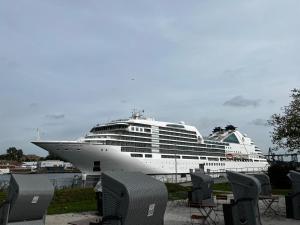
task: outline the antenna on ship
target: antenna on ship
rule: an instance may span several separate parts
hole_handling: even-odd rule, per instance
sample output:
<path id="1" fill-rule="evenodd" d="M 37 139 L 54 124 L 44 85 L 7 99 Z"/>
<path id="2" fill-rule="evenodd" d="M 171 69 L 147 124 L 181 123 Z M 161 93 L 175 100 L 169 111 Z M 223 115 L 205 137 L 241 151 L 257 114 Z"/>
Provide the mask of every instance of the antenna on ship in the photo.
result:
<path id="1" fill-rule="evenodd" d="M 135 119 L 139 119 L 143 117 L 144 110 L 138 110 L 134 108 L 132 114 L 132 118 Z"/>
<path id="2" fill-rule="evenodd" d="M 40 140 L 40 132 L 38 127 L 37 130 L 37 140 Z"/>

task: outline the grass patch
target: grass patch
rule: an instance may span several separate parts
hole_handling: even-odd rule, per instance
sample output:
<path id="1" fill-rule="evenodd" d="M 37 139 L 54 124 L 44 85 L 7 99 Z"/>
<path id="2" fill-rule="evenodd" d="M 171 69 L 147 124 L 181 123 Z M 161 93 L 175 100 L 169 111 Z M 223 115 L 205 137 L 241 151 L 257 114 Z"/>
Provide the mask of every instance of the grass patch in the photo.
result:
<path id="1" fill-rule="evenodd" d="M 56 190 L 54 197 L 48 209 L 48 214 L 58 214 L 76 212 L 93 211 L 97 211 L 97 202 L 95 193 L 92 188 L 87 188 L 85 189 L 81 188 L 76 189 L 70 189 Z M 178 184 L 165 183 L 168 190 L 168 199 L 172 200 L 187 199 L 187 193 L 192 187 L 184 187 Z"/>
<path id="2" fill-rule="evenodd" d="M 85 189 L 79 188 L 77 189 L 70 189 L 56 190 L 54 197 L 48 209 L 48 214 L 58 214 L 76 212 L 93 211 L 97 211 L 97 202 L 95 193 L 92 188 L 87 188 Z M 187 199 L 187 193 L 192 187 L 184 187 L 178 184 L 166 183 L 166 186 L 168 190 L 168 199 L 172 200 Z"/>
<path id="3" fill-rule="evenodd" d="M 96 211 L 97 209 L 97 202 L 95 193 L 93 189 L 91 188 L 87 188 L 85 189 L 81 188 L 78 188 L 74 189 L 70 189 L 56 190 L 52 201 L 48 209 L 48 214 L 58 214 L 76 212 L 92 211 Z"/>
<path id="4" fill-rule="evenodd" d="M 187 192 L 191 190 L 191 187 L 184 187 L 178 184 L 171 183 L 167 183 L 164 185 L 166 185 L 168 192 L 168 199 L 171 200 L 175 200 L 186 199 L 187 197 Z"/>
<path id="5" fill-rule="evenodd" d="M 0 191 L 0 203 L 1 205 L 2 201 L 3 203 L 6 198 L 6 192 Z"/>
<path id="6" fill-rule="evenodd" d="M 226 192 L 230 192 L 232 191 L 231 186 L 229 183 L 217 183 L 212 185 L 214 186 L 212 187 L 214 191 L 222 192 L 222 191 Z"/>

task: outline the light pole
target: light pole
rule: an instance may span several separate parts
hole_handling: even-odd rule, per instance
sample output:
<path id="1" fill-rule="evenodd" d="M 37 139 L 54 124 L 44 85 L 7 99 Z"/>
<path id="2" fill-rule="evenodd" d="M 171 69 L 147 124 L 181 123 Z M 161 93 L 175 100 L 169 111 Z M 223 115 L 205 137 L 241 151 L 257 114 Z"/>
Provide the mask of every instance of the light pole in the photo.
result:
<path id="1" fill-rule="evenodd" d="M 174 153 L 175 158 L 174 156 L 175 162 L 175 183 L 177 183 L 177 153 L 176 152 L 177 146 L 175 143 L 175 155 Z"/>

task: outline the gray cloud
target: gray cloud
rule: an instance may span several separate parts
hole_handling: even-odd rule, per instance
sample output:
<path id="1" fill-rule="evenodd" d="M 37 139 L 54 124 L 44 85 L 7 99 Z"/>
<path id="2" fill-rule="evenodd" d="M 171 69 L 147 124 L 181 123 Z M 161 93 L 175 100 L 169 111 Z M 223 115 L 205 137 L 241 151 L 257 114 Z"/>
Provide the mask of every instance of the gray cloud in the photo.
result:
<path id="1" fill-rule="evenodd" d="M 239 68 L 231 69 L 227 69 L 224 71 L 224 75 L 227 76 L 236 76 L 240 75 L 245 71 L 245 67 L 237 67 Z"/>
<path id="2" fill-rule="evenodd" d="M 229 100 L 223 103 L 225 104 L 222 104 L 226 106 L 241 107 L 245 107 L 250 106 L 257 107 L 260 103 L 261 100 L 259 99 L 247 99 L 242 96 L 236 96 L 234 97 Z"/>
<path id="3" fill-rule="evenodd" d="M 56 120 L 65 118 L 65 115 L 63 114 L 48 114 L 47 113 L 46 118 L 51 119 L 52 119 Z"/>
<path id="4" fill-rule="evenodd" d="M 250 122 L 251 125 L 260 126 L 268 126 L 267 120 L 259 118 L 255 119 Z"/>
<path id="5" fill-rule="evenodd" d="M 37 103 L 33 103 L 29 104 L 30 109 L 31 108 L 35 108 L 39 106 L 39 104 Z"/>

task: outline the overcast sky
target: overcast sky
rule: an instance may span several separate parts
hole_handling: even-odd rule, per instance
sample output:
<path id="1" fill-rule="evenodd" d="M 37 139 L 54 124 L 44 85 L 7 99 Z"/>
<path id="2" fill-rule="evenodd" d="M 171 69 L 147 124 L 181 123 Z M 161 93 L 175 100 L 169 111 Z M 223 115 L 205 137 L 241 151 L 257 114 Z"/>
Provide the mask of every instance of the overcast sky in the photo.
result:
<path id="1" fill-rule="evenodd" d="M 5 152 L 8 147 L 13 146 L 20 148 L 27 154 L 47 155 L 45 151 L 29 143 L 37 137 L 36 128 L 40 129 L 42 139 L 59 140 L 73 140 L 85 134 L 93 125 L 110 120 L 129 117 L 133 108 L 144 109 L 147 115 L 158 120 L 174 122 L 182 121 L 196 126 L 203 135 L 208 135 L 215 126 L 234 125 L 253 139 L 256 144 L 266 151 L 271 144 L 269 133 L 271 129 L 264 124 L 272 114 L 280 112 L 281 107 L 288 104 L 291 88 L 300 88 L 300 0 L 224 0 L 214 1 L 210 0 L 128 1 L 70 0 L 0 0 L 0 154 Z"/>

